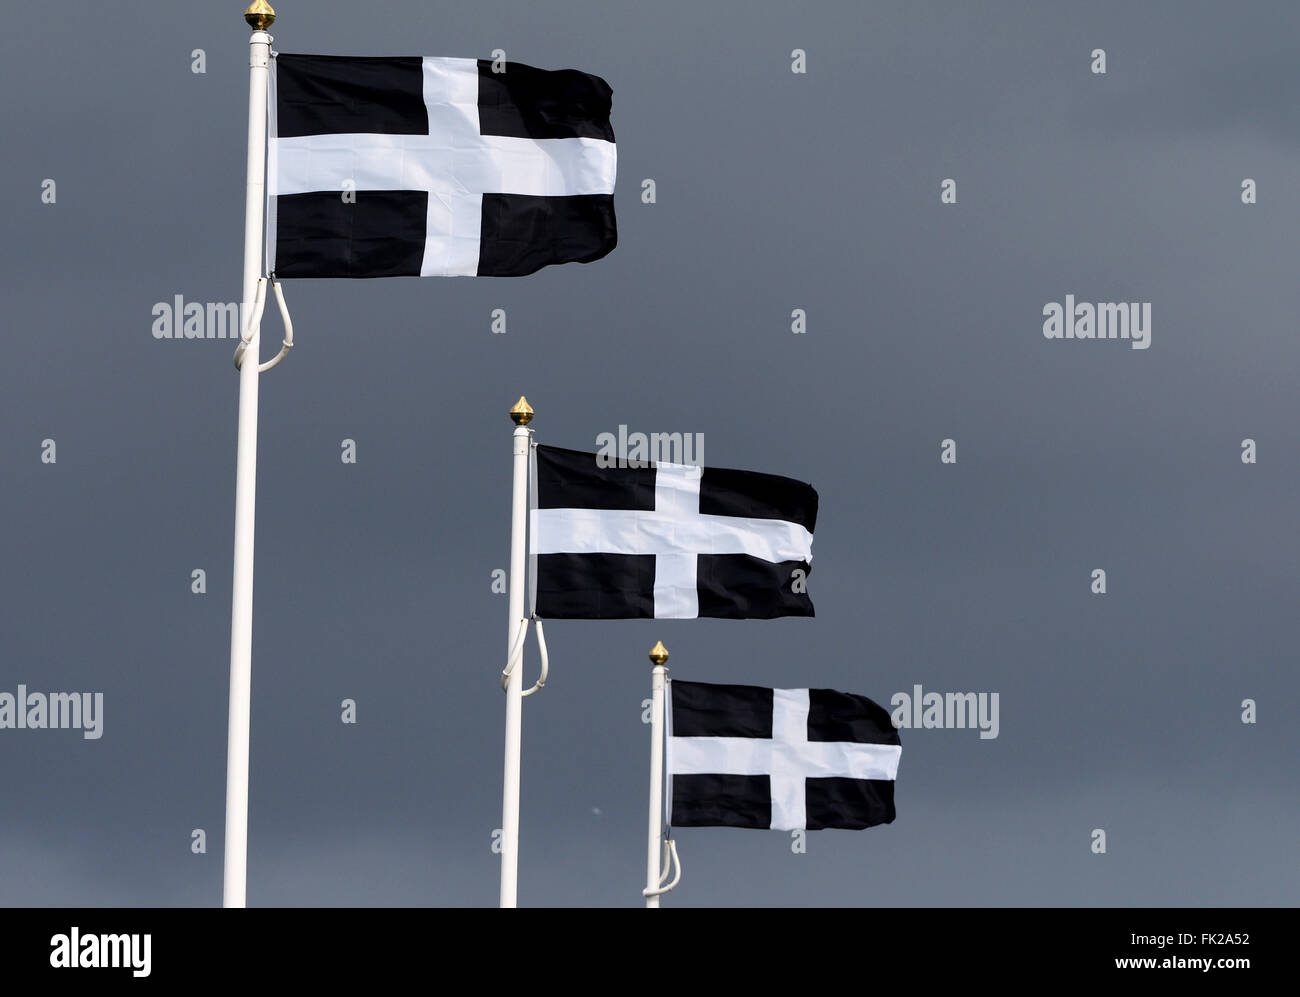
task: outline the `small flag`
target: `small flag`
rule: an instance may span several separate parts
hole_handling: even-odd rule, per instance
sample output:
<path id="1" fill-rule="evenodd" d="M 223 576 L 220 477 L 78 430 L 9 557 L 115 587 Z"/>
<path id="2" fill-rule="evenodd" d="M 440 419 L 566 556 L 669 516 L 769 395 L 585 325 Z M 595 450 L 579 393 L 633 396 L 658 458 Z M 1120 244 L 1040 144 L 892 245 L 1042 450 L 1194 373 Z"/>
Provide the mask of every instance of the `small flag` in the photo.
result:
<path id="1" fill-rule="evenodd" d="M 822 689 L 784 689 L 672 681 L 667 761 L 671 790 L 671 824 L 675 826 L 726 826 L 783 830 L 836 828 L 861 829 L 895 820 L 894 786 L 902 745 L 887 710 L 865 697 Z"/>
<path id="2" fill-rule="evenodd" d="M 613 198 L 616 169 L 615 141 L 609 118 L 612 90 L 602 78 L 573 70 L 545 71 L 515 62 L 496 65 L 487 60 L 444 58 L 370 58 L 276 54 L 271 76 L 267 238 L 269 267 L 278 277 L 523 276 L 551 264 L 595 261 L 612 251 L 617 240 Z"/>
<path id="3" fill-rule="evenodd" d="M 819 497 L 810 485 L 777 475 L 658 462 L 635 467 L 600 467 L 594 454 L 538 445 L 536 449 L 536 503 L 532 515 L 532 552 L 535 557 L 535 613 L 542 618 L 769 618 L 815 615 L 806 588 Z"/>

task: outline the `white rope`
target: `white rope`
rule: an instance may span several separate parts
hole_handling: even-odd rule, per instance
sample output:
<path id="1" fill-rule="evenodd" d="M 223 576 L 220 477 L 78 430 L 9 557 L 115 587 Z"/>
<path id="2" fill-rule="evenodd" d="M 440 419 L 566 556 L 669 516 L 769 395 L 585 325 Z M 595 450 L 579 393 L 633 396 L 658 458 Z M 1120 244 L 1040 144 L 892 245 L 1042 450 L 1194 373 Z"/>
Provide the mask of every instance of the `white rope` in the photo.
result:
<path id="1" fill-rule="evenodd" d="M 533 514 L 537 508 L 537 443 L 530 430 L 529 445 L 529 529 L 532 529 L 531 522 Z M 536 617 L 536 592 L 537 556 L 535 552 L 535 546 L 530 543 L 530 547 L 534 547 L 529 553 L 528 562 L 528 595 L 529 603 L 528 612 L 531 617 Z"/>
<path id="2" fill-rule="evenodd" d="M 520 620 L 520 627 L 511 646 L 506 667 L 503 671 L 501 682 L 503 692 L 507 689 L 510 678 L 514 671 L 521 663 L 530 619 L 525 618 Z M 539 678 L 533 686 L 521 693 L 522 697 L 530 696 L 545 686 L 549 671 L 548 652 L 541 620 L 535 617 L 531 620 L 535 625 L 537 630 L 541 667 Z"/>
<path id="3" fill-rule="evenodd" d="M 644 897 L 660 896 L 669 892 L 675 888 L 680 881 L 682 873 L 682 867 L 677 853 L 675 839 L 666 839 L 663 844 L 663 860 L 664 870 L 660 878 L 658 888 L 653 889 L 647 888 L 642 891 Z M 675 867 L 676 873 L 671 882 L 665 884 L 669 871 Z"/>
<path id="4" fill-rule="evenodd" d="M 264 306 L 266 277 L 259 277 L 256 286 L 252 310 L 247 317 L 247 322 L 241 332 L 241 342 L 235 351 L 234 362 L 236 369 L 240 369 L 246 349 L 250 344 L 255 329 L 259 328 Z"/>
<path id="5" fill-rule="evenodd" d="M 528 619 L 521 619 L 509 652 L 506 666 L 502 674 L 501 684 L 503 691 L 507 688 L 510 677 L 522 656 L 523 647 L 526 641 L 528 626 Z"/>
<path id="6" fill-rule="evenodd" d="M 234 362 L 236 369 L 241 369 L 244 356 L 255 332 L 259 328 L 264 308 L 266 286 L 268 282 L 272 283 L 285 331 L 284 339 L 279 353 L 272 360 L 259 364 L 258 373 L 267 371 L 280 363 L 293 346 L 293 326 L 282 291 L 281 282 L 262 276 L 258 280 L 253 309 L 249 317 L 249 321 L 241 336 L 241 342 L 235 351 Z"/>
<path id="7" fill-rule="evenodd" d="M 285 334 L 280 351 L 272 360 L 259 364 L 259 372 L 265 372 L 281 362 L 293 346 L 293 326 L 282 291 L 282 285 L 279 281 L 272 279 L 272 283 L 282 318 Z"/>
<path id="8" fill-rule="evenodd" d="M 544 687 L 549 671 L 547 648 L 541 619 L 534 617 L 534 621 L 537 633 L 541 663 L 541 668 L 538 680 L 532 687 L 521 694 L 526 697 L 538 691 Z"/>

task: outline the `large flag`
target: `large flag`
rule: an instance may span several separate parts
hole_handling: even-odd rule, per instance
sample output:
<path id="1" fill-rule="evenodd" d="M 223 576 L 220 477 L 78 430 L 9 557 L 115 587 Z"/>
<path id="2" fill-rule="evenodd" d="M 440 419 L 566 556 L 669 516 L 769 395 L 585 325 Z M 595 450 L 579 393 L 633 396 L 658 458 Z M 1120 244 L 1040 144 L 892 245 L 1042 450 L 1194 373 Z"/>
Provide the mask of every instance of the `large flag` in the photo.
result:
<path id="1" fill-rule="evenodd" d="M 670 823 L 675 826 L 727 826 L 784 830 L 836 828 L 861 829 L 895 820 L 894 789 L 902 744 L 886 710 L 868 698 L 824 689 L 783 689 L 670 681 L 671 697 L 667 759 L 671 796 Z"/>
<path id="2" fill-rule="evenodd" d="M 536 503 L 532 513 L 531 548 L 536 560 L 534 590 L 536 614 L 543 618 L 766 618 L 815 615 L 806 587 L 818 502 L 817 492 L 808 484 L 777 475 L 658 462 L 639 467 L 601 467 L 594 454 L 538 445 L 536 449 Z"/>
<path id="3" fill-rule="evenodd" d="M 497 66 L 486 60 L 443 58 L 371 58 L 278 54 L 272 62 L 268 166 L 268 267 L 277 277 L 522 276 L 551 264 L 594 261 L 612 251 L 617 239 L 613 200 L 617 152 L 609 119 L 612 89 L 602 78 L 573 70 L 545 71 L 515 62 Z"/>

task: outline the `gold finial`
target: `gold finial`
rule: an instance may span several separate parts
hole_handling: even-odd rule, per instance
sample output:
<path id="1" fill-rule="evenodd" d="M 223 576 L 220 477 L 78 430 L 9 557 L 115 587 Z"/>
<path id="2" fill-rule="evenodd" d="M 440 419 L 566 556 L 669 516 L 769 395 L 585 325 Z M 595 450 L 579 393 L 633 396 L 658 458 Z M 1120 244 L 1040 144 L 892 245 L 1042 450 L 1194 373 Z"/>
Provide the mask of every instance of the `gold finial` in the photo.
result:
<path id="1" fill-rule="evenodd" d="M 510 410 L 509 414 L 512 420 L 519 426 L 525 426 L 534 418 L 534 411 L 527 401 L 525 397 L 521 395 L 518 401 Z"/>
<path id="2" fill-rule="evenodd" d="M 655 665 L 660 666 L 665 664 L 669 657 L 669 652 L 659 640 L 649 653 L 649 658 Z"/>
<path id="3" fill-rule="evenodd" d="M 255 30 L 265 30 L 276 20 L 276 14 L 274 10 L 266 0 L 254 0 L 244 13 L 244 18 L 251 28 Z"/>

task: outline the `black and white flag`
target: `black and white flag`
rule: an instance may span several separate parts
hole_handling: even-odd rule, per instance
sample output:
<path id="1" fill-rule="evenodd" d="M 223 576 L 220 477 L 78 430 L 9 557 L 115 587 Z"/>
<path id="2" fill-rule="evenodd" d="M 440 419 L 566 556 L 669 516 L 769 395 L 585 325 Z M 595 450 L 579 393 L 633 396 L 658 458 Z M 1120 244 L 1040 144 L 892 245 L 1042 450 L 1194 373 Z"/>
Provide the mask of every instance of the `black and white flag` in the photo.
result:
<path id="1" fill-rule="evenodd" d="M 495 73 L 489 60 L 445 58 L 372 58 L 277 54 L 272 69 L 267 173 L 269 270 L 280 277 L 523 276 L 551 264 L 594 261 L 612 251 L 617 239 L 613 200 L 617 151 L 610 122 L 611 88 L 602 78 L 573 70 L 545 71 L 514 62 Z"/>
<path id="2" fill-rule="evenodd" d="M 783 689 L 670 681 L 671 697 L 666 761 L 671 794 L 670 823 L 674 826 L 727 826 L 784 830 L 837 828 L 862 829 L 895 820 L 894 789 L 902 744 L 886 710 L 868 698 L 824 689 Z"/>
<path id="3" fill-rule="evenodd" d="M 530 547 L 535 558 L 535 613 L 542 618 L 769 618 L 815 615 L 806 588 L 818 502 L 817 492 L 808 484 L 777 475 L 658 462 L 638 467 L 599 467 L 595 454 L 537 445 Z"/>

